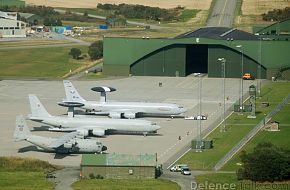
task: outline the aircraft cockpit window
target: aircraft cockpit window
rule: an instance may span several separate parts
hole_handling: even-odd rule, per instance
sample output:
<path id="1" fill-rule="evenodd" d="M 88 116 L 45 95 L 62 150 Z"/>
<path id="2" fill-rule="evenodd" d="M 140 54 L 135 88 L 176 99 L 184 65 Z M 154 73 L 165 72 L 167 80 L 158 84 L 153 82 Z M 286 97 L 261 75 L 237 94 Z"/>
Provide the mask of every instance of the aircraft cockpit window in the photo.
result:
<path id="1" fill-rule="evenodd" d="M 157 123 L 153 122 L 152 121 L 151 125 L 157 125 Z"/>
<path id="2" fill-rule="evenodd" d="M 184 107 L 180 106 L 178 108 L 182 109 Z"/>

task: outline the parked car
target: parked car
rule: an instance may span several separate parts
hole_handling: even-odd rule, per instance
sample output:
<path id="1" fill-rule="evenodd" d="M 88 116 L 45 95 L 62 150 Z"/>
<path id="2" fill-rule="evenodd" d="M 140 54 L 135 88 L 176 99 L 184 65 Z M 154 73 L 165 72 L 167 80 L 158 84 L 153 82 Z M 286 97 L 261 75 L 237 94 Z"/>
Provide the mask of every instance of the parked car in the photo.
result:
<path id="1" fill-rule="evenodd" d="M 186 175 L 191 175 L 191 171 L 190 171 L 189 167 L 181 167 L 181 174 Z"/>
<path id="2" fill-rule="evenodd" d="M 180 172 L 182 167 L 189 167 L 185 164 L 178 164 L 176 165 L 175 165 L 172 167 L 170 169 L 171 172 Z"/>

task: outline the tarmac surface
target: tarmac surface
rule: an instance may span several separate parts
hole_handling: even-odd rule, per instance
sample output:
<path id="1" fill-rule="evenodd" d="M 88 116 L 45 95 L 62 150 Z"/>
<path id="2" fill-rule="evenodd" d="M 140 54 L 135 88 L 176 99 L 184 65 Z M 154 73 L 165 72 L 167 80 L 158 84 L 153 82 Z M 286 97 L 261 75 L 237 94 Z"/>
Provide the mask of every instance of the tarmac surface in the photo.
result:
<path id="1" fill-rule="evenodd" d="M 208 19 L 207 23 L 207 27 L 231 27 L 233 23 L 234 19 L 235 12 L 236 6 L 236 0 L 219 0 L 217 1 L 216 1 L 213 9 L 209 18 Z"/>
<path id="2" fill-rule="evenodd" d="M 74 85 L 85 99 L 90 100 L 99 100 L 99 95 L 89 89 L 96 86 L 108 86 L 117 88 L 117 91 L 108 94 L 107 100 L 124 101 L 137 101 L 177 103 L 188 109 L 186 116 L 195 116 L 199 114 L 198 97 L 200 80 L 202 85 L 201 90 L 201 113 L 208 116 L 208 120 L 202 121 L 202 130 L 206 129 L 210 125 L 218 120 L 222 121 L 223 109 L 223 98 L 222 79 L 202 77 L 202 80 L 197 77 L 190 76 L 188 77 L 134 77 L 93 81 L 72 81 Z M 15 127 L 15 116 L 21 114 L 26 115 L 30 113 L 30 108 L 28 100 L 28 94 L 36 94 L 51 115 L 57 115 L 66 114 L 66 108 L 60 107 L 56 103 L 61 101 L 65 96 L 62 81 L 32 81 L 2 80 L 0 83 L 0 123 L 1 130 L 0 137 L 0 156 L 11 156 L 32 157 L 48 161 L 53 164 L 68 166 L 79 166 L 81 159 L 81 155 L 74 154 L 61 158 L 55 158 L 55 153 L 50 153 L 38 151 L 33 145 L 28 142 L 23 141 L 14 143 L 13 134 Z M 108 147 L 107 153 L 123 153 L 136 154 L 157 153 L 158 161 L 159 164 L 164 163 L 174 156 L 178 151 L 192 140 L 197 134 L 199 130 L 198 121 L 181 118 L 166 118 L 146 117 L 145 119 L 157 122 L 161 127 L 157 135 L 150 135 L 145 137 L 141 135 L 120 135 L 116 134 L 100 138 L 101 142 Z M 226 79 L 226 108 L 231 107 L 238 98 L 240 79 Z M 32 134 L 50 137 L 60 136 L 62 133 L 43 131 L 33 131 Z M 41 123 L 26 121 L 31 130 L 35 127 L 40 127 Z M 253 82 L 254 81 L 244 81 L 244 94 Z M 159 83 L 162 83 L 162 87 L 159 87 Z"/>

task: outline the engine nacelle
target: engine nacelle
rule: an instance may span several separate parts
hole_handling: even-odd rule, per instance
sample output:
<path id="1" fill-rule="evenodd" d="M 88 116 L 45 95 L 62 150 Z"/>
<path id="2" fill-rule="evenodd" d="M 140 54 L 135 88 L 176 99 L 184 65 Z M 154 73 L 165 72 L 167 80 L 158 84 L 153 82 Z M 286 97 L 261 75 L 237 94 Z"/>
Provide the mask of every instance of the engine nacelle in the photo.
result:
<path id="1" fill-rule="evenodd" d="M 79 135 L 83 137 L 85 137 L 89 135 L 89 134 L 88 130 L 77 130 L 78 134 Z"/>
<path id="2" fill-rule="evenodd" d="M 93 131 L 92 129 L 92 134 L 95 136 L 100 136 L 100 137 L 105 135 L 105 131 L 101 129 L 94 129 Z"/>
<path id="3" fill-rule="evenodd" d="M 125 112 L 123 115 L 123 117 L 130 119 L 136 118 L 136 113 L 129 112 Z"/>
<path id="4" fill-rule="evenodd" d="M 73 147 L 73 143 L 69 142 L 65 142 L 67 143 L 64 143 L 64 148 L 68 148 L 69 149 Z"/>
<path id="5" fill-rule="evenodd" d="M 120 114 L 122 113 L 114 112 L 110 112 L 109 115 L 110 118 L 116 119 L 120 119 L 122 115 Z"/>

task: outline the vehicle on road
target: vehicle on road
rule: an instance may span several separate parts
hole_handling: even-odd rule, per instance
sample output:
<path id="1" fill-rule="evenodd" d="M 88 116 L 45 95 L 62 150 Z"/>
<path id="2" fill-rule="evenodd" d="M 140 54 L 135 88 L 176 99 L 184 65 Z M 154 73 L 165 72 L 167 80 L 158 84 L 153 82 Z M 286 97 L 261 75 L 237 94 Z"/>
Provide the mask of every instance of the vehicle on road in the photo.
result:
<path id="1" fill-rule="evenodd" d="M 198 115 L 196 116 L 192 116 L 186 117 L 183 119 L 188 120 L 207 120 L 207 116 L 205 115 Z"/>
<path id="2" fill-rule="evenodd" d="M 181 174 L 186 175 L 191 175 L 191 171 L 190 171 L 189 167 L 181 167 Z"/>
<path id="3" fill-rule="evenodd" d="M 182 167 L 189 167 L 185 164 L 178 164 L 176 165 L 175 165 L 172 167 L 170 169 L 171 172 L 180 172 Z"/>

